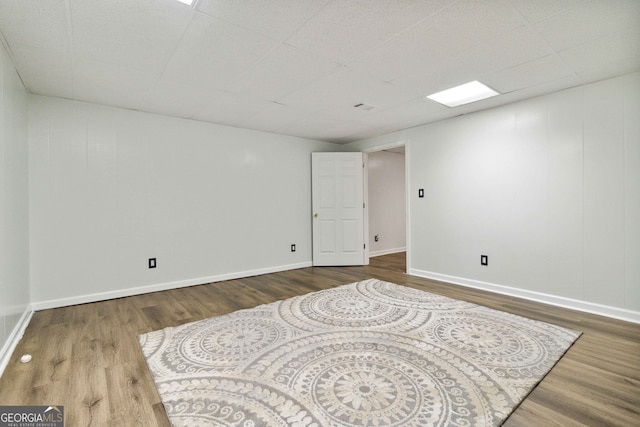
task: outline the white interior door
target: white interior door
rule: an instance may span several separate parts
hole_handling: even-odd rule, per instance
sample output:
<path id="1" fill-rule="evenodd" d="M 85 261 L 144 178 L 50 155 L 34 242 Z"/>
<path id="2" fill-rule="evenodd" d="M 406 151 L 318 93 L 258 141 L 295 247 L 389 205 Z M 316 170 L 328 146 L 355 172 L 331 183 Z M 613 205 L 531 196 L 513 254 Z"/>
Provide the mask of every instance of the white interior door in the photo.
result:
<path id="1" fill-rule="evenodd" d="M 313 264 L 317 266 L 366 265 L 364 245 L 364 200 L 363 177 L 363 153 L 312 153 L 312 201 L 313 223 Z"/>

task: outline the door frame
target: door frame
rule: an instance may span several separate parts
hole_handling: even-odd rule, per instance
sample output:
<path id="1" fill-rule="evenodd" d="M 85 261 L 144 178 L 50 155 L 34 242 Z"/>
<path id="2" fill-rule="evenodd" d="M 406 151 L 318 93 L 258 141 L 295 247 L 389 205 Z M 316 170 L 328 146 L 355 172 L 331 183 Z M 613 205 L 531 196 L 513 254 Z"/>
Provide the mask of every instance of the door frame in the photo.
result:
<path id="1" fill-rule="evenodd" d="M 410 217 L 411 201 L 410 164 L 409 160 L 410 146 L 407 139 L 402 139 L 388 143 L 374 146 L 362 149 L 363 157 L 368 158 L 369 153 L 377 152 L 400 147 L 405 147 L 405 220 L 406 260 L 406 264 L 405 268 L 407 273 L 411 270 L 411 224 Z M 369 186 L 368 179 L 368 160 L 367 160 L 364 179 L 366 204 L 365 217 L 366 231 L 365 239 L 367 246 L 367 263 L 369 259 L 369 241 L 369 221 L 368 198 L 368 190 Z"/>

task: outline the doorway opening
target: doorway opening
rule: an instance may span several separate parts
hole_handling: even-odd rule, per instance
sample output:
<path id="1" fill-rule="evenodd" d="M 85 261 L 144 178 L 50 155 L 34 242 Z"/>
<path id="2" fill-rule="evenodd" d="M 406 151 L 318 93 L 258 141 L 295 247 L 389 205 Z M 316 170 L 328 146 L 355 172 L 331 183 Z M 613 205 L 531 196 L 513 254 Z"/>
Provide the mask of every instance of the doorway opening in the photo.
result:
<path id="1" fill-rule="evenodd" d="M 376 262 L 375 258 L 389 256 L 397 265 L 397 260 L 407 255 L 407 205 L 406 201 L 407 171 L 405 144 L 401 143 L 394 146 L 374 151 L 367 152 L 367 179 L 368 227 L 369 257 L 372 258 L 371 262 Z M 408 256 L 404 260 L 404 271 L 407 272 Z M 380 258 L 381 262 L 385 258 Z"/>

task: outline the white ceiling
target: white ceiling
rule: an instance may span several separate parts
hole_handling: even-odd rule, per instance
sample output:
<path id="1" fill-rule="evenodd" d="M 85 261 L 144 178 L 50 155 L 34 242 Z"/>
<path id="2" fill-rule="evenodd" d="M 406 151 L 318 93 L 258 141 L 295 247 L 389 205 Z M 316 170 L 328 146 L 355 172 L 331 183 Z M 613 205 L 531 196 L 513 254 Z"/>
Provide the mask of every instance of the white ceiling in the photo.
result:
<path id="1" fill-rule="evenodd" d="M 252 129 L 343 143 L 398 130 L 635 71 L 640 69 L 640 0 L 199 0 L 194 9 L 174 0 L 0 0 L 0 33 L 27 89 L 32 93 L 79 100 Z M 505 95 L 451 109 L 423 98 L 427 95 L 477 78 Z M 371 110 L 353 108 L 358 103 L 375 107 Z"/>

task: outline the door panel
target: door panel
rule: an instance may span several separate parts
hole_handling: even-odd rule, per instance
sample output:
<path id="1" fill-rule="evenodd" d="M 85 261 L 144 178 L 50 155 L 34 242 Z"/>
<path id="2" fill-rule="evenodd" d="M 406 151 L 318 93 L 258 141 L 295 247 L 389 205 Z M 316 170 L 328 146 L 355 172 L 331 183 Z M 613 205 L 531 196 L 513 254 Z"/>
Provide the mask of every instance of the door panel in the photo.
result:
<path id="1" fill-rule="evenodd" d="M 332 208 L 335 204 L 335 193 L 334 178 L 331 176 L 323 176 L 319 178 L 319 190 L 320 194 L 319 196 L 320 208 Z"/>
<path id="2" fill-rule="evenodd" d="M 364 224 L 363 157 L 362 153 L 312 153 L 312 205 L 314 214 L 313 221 L 313 264 L 317 266 L 328 265 L 365 265 L 364 252 Z"/>
<path id="3" fill-rule="evenodd" d="M 335 238 L 336 233 L 335 220 L 318 220 L 318 227 L 319 231 L 316 237 L 314 234 L 314 239 L 317 237 L 321 254 L 331 254 L 335 253 L 336 249 L 336 245 Z"/>
<path id="4" fill-rule="evenodd" d="M 342 245 L 344 253 L 356 253 L 361 245 L 358 239 L 358 229 L 360 225 L 355 221 L 347 220 L 343 220 L 342 225 L 343 229 L 342 230 L 343 243 Z"/>

